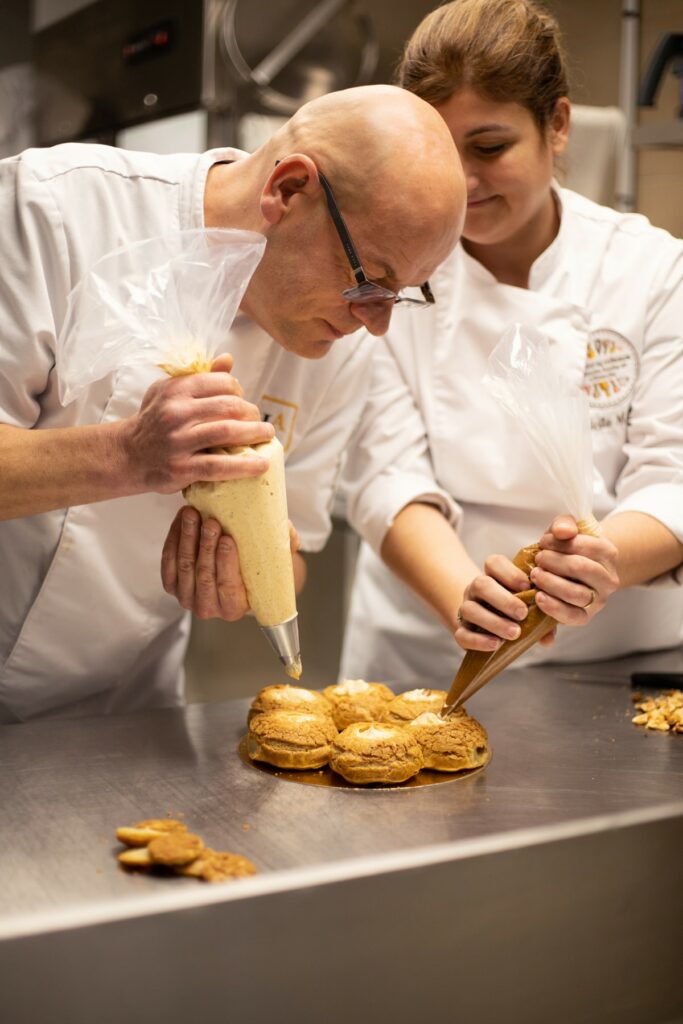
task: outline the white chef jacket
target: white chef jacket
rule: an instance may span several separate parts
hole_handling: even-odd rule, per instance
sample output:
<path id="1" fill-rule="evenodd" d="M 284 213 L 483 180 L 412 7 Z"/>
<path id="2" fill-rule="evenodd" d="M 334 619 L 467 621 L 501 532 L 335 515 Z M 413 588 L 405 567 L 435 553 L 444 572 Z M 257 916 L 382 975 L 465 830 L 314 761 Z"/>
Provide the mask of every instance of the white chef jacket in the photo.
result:
<path id="1" fill-rule="evenodd" d="M 183 497 L 148 494 L 60 510 L 0 523 L 0 721 L 24 720 L 38 715 L 103 713 L 179 702 L 183 683 L 182 666 L 190 618 L 162 588 L 159 568 L 162 542 Z M 64 319 L 68 292 L 99 257 L 118 246 L 165 233 L 203 226 L 203 195 L 208 168 L 216 161 L 241 158 L 239 151 L 223 150 L 197 155 L 163 156 L 71 143 L 46 150 L 31 150 L 0 163 L 0 218 L 3 225 L 3 268 L 0 283 L 0 422 L 26 428 L 51 428 L 110 421 L 134 414 L 159 369 L 129 368 L 93 385 L 73 403 L 63 408 L 58 399 L 59 365 L 55 365 L 55 340 Z M 360 335 L 339 341 L 323 360 L 309 361 L 287 352 L 252 322 L 239 316 L 224 347 L 234 355 L 234 370 L 246 394 L 273 423 L 286 451 L 288 507 L 305 552 L 321 549 L 331 528 L 329 510 L 341 454 L 362 406 L 368 375 L 369 339 Z"/>
<path id="2" fill-rule="evenodd" d="M 568 381 L 584 386 L 589 393 L 594 461 L 594 513 L 599 520 L 613 512 L 635 510 L 657 518 L 683 541 L 683 243 L 639 216 L 622 214 L 600 206 L 568 190 L 556 190 L 562 219 L 557 237 L 532 266 L 528 290 L 501 284 L 459 245 L 433 278 L 436 306 L 394 315 L 389 334 L 374 346 L 372 390 L 348 462 L 348 516 L 365 540 L 358 562 L 342 659 L 342 676 L 402 680 L 450 678 L 462 653 L 434 613 L 389 571 L 378 557 L 383 537 L 401 508 L 416 500 L 433 502 L 443 510 L 478 566 L 494 551 L 513 556 L 521 546 L 536 541 L 555 516 L 567 509 L 523 433 L 482 384 L 490 353 L 508 327 L 516 322 L 534 327 L 555 341 Z M 683 640 L 683 589 L 663 586 L 632 588 L 616 593 L 591 624 L 581 629 L 561 628 L 552 648 L 534 647 L 525 657 L 527 662 L 588 660 L 674 645 Z"/>

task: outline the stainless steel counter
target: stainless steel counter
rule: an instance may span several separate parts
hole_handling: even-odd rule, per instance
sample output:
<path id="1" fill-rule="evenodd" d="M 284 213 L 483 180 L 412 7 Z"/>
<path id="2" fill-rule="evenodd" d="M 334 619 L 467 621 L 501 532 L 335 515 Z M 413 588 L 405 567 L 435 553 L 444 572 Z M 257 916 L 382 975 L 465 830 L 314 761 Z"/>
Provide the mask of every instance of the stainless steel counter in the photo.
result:
<path id="1" fill-rule="evenodd" d="M 240 762 L 236 752 L 249 702 L 237 701 L 105 719 L 52 721 L 0 728 L 0 1019 L 5 1022 L 212 1021 L 232 1019 L 302 1021 L 420 1021 L 438 1012 L 448 1021 L 600 1022 L 665 1024 L 683 1017 L 683 993 L 678 979 L 683 936 L 683 737 L 633 727 L 628 675 L 631 661 L 595 666 L 510 672 L 476 695 L 469 708 L 488 728 L 494 755 L 486 771 L 461 781 L 402 791 L 324 789 L 287 783 Z M 241 852 L 258 864 L 259 876 L 233 884 L 206 886 L 191 880 L 125 874 L 115 864 L 115 826 L 169 813 L 178 814 L 213 847 Z"/>

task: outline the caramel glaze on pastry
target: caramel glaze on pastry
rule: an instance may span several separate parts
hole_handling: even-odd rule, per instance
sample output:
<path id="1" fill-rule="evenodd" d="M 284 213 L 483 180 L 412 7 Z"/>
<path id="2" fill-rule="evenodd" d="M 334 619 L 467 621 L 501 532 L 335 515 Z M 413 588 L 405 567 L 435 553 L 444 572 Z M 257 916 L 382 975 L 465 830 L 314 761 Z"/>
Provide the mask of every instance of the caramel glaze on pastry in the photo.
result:
<path id="1" fill-rule="evenodd" d="M 423 758 L 420 746 L 404 727 L 374 722 L 356 722 L 345 729 L 334 739 L 330 756 L 330 767 L 348 781 L 356 784 L 379 783 L 402 783 L 416 775 L 423 766 Z"/>
<path id="2" fill-rule="evenodd" d="M 255 715 L 276 710 L 314 714 L 331 715 L 332 711 L 330 704 L 321 694 L 304 688 L 287 684 L 279 684 L 265 687 L 259 691 L 251 705 L 248 719 L 249 723 Z"/>
<path id="3" fill-rule="evenodd" d="M 369 721 L 380 721 L 389 702 L 394 699 L 394 694 L 388 687 L 380 683 L 368 682 L 361 680 L 345 680 L 338 684 L 326 687 L 323 691 L 324 697 L 331 703 L 335 724 L 341 730 L 354 723 Z"/>
<path id="4" fill-rule="evenodd" d="M 328 763 L 331 742 L 337 736 L 337 730 L 330 716 L 281 711 L 259 713 L 250 722 L 247 749 L 251 760 L 259 760 L 284 769 L 313 769 L 322 767 Z"/>
<path id="5" fill-rule="evenodd" d="M 428 712 L 419 716 L 403 728 L 420 745 L 423 755 L 425 768 L 440 771 L 451 772 L 480 767 L 486 764 L 490 758 L 487 733 L 478 721 L 466 715 L 451 715 L 444 719 L 435 714 Z"/>
<path id="6" fill-rule="evenodd" d="M 447 697 L 446 691 L 431 689 L 414 689 L 405 692 L 394 698 L 386 708 L 382 720 L 389 723 L 403 724 L 413 720 L 421 714 L 427 712 L 439 713 Z"/>

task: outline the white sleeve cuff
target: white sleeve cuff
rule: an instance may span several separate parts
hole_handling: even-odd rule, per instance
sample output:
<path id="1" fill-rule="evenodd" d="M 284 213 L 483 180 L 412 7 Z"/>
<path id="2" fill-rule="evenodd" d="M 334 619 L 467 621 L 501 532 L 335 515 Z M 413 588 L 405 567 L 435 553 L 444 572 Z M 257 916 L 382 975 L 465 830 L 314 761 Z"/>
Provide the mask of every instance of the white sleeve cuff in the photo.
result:
<path id="1" fill-rule="evenodd" d="M 439 509 L 455 530 L 463 511 L 448 493 L 437 486 L 432 478 L 410 473 L 386 473 L 377 478 L 361 492 L 359 496 L 349 501 L 348 510 L 348 521 L 368 543 L 378 555 L 386 534 L 400 511 L 409 504 L 417 502 L 433 504 Z"/>

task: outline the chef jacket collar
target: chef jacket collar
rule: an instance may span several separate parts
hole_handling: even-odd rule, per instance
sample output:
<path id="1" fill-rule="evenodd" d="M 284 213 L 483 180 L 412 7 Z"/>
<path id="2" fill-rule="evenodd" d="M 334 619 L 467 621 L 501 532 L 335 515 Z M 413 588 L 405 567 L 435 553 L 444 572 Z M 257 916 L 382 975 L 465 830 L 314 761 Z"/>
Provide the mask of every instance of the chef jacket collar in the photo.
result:
<path id="1" fill-rule="evenodd" d="M 551 187 L 553 198 L 556 204 L 560 220 L 560 225 L 557 234 L 551 243 L 537 258 L 531 266 L 529 277 L 529 290 L 536 291 L 541 289 L 558 265 L 565 246 L 566 225 L 563 216 L 563 205 L 560 186 L 553 180 Z M 460 241 L 459 246 L 469 274 L 477 281 L 499 287 L 499 283 L 492 273 L 466 251 Z"/>
<path id="2" fill-rule="evenodd" d="M 226 162 L 233 162 L 248 155 L 242 151 L 232 148 L 221 148 L 207 151 L 201 154 L 198 160 L 187 174 L 183 183 L 180 195 L 180 208 L 179 212 L 181 229 L 200 229 L 205 227 L 204 218 L 204 196 L 207 178 L 209 170 L 215 163 Z"/>
<path id="3" fill-rule="evenodd" d="M 557 182 L 553 180 L 551 187 L 551 191 L 556 207 L 560 221 L 558 231 L 555 237 L 548 247 L 540 254 L 531 266 L 529 277 L 529 288 L 535 291 L 540 289 L 557 267 L 564 249 L 566 230 L 566 222 L 563 216 L 563 205 L 561 195 L 561 190 Z"/>

